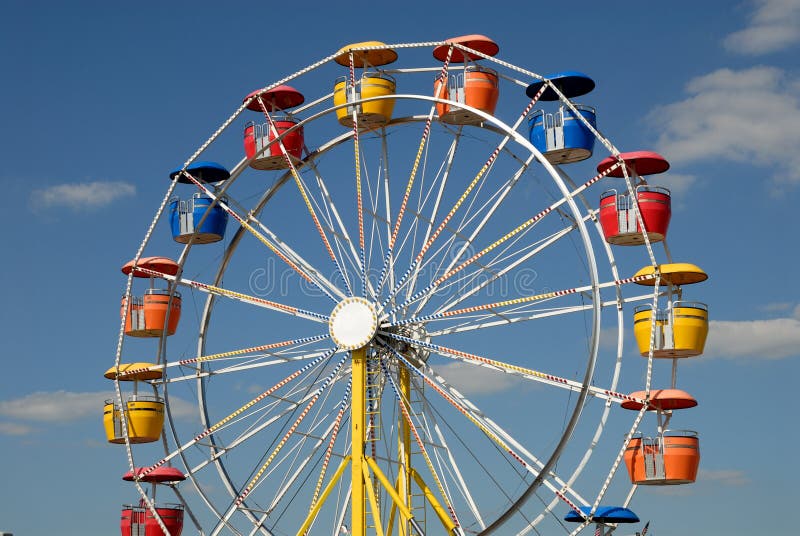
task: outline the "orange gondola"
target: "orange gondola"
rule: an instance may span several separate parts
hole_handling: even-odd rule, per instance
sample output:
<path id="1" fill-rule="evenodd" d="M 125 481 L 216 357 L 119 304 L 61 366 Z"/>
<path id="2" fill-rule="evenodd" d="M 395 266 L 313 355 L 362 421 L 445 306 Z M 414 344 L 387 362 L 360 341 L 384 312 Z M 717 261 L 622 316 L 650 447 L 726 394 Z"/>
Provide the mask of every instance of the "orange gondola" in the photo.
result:
<path id="1" fill-rule="evenodd" d="M 438 77 L 434 84 L 434 97 L 452 101 L 481 111 L 489 115 L 494 114 L 499 97 L 499 79 L 496 71 L 470 62 L 482 57 L 475 54 L 466 52 L 453 47 L 450 60 L 455 63 L 464 62 L 463 68 L 457 68 L 444 82 Z M 440 120 L 446 123 L 464 125 L 484 122 L 482 117 L 467 109 L 448 103 L 436 102 L 436 110 Z M 459 44 L 490 56 L 496 55 L 500 47 L 488 37 L 480 35 L 468 35 L 449 39 L 445 42 Z M 445 61 L 450 50 L 450 45 L 440 45 L 434 49 L 433 54 L 438 60 Z"/>
<path id="2" fill-rule="evenodd" d="M 652 438 L 643 436 L 639 434 L 632 438 L 626 450 L 624 458 L 628 473 L 632 483 L 643 485 L 668 485 L 692 483 L 696 480 L 700 460 L 699 439 L 696 432 L 690 431 L 667 431 L 660 435 Z"/>

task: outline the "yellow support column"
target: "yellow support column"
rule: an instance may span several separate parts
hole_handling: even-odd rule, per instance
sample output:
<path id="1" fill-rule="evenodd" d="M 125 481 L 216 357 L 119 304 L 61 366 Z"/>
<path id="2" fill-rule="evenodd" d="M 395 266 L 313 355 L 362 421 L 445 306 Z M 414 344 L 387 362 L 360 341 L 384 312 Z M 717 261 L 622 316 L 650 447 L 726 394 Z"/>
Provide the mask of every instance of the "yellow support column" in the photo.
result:
<path id="1" fill-rule="evenodd" d="M 335 486 L 341 477 L 347 465 L 351 461 L 351 456 L 347 455 L 342 461 L 339 467 L 334 474 L 317 502 L 310 510 L 306 519 L 297 534 L 297 536 L 304 536 L 314 520 L 321 507 L 325 502 L 328 496 Z"/>
<path id="2" fill-rule="evenodd" d="M 449 517 L 445 509 L 439 502 L 434 494 L 416 471 L 412 469 L 413 477 L 427 498 L 445 529 L 449 535 L 456 526 L 454 522 Z"/>
<path id="3" fill-rule="evenodd" d="M 359 348 L 351 352 L 352 358 L 352 387 L 351 410 L 352 438 L 352 453 L 351 469 L 352 481 L 351 510 L 351 522 L 350 533 L 355 536 L 366 536 L 365 486 L 364 481 L 366 474 L 364 463 L 365 423 L 366 369 L 366 348 Z"/>
<path id="4" fill-rule="evenodd" d="M 411 454 L 410 450 L 411 446 L 411 432 L 407 421 L 399 414 L 399 426 L 400 430 L 399 439 L 399 456 L 398 458 L 401 462 L 399 483 L 400 485 L 398 492 L 403 501 L 406 511 L 410 511 L 412 506 L 411 483 L 412 477 Z M 410 373 L 404 364 L 398 364 L 399 372 L 399 386 L 403 402 L 407 404 L 410 400 Z M 406 536 L 408 531 L 408 517 L 403 514 L 401 508 L 400 521 L 400 528 L 399 532 L 400 536 Z"/>
<path id="5" fill-rule="evenodd" d="M 377 501 L 374 487 L 371 478 L 368 473 L 367 466 L 368 468 L 368 458 L 364 457 L 363 461 L 365 470 L 364 475 L 365 476 L 364 481 L 366 489 L 368 501 L 371 509 L 376 536 L 384 536 L 384 534 L 381 522 L 381 515 L 379 506 Z"/>

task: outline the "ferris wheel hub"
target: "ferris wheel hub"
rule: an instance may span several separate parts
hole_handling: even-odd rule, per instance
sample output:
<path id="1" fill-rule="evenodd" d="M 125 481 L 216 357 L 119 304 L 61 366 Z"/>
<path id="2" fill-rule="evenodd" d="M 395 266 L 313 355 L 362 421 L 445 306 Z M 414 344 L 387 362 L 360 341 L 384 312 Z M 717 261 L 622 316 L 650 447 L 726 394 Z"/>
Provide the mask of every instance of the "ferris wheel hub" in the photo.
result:
<path id="1" fill-rule="evenodd" d="M 387 331 L 406 338 L 407 339 L 390 339 L 389 345 L 398 353 L 409 359 L 414 366 L 419 367 L 426 363 L 431 353 L 430 348 L 425 344 L 430 343 L 431 339 L 427 332 L 426 327 L 422 324 L 412 324 L 408 325 L 387 327 Z"/>
<path id="2" fill-rule="evenodd" d="M 364 347 L 370 342 L 375 335 L 378 325 L 378 318 L 376 306 L 362 297 L 349 297 L 339 302 L 331 313 L 329 323 L 329 332 L 334 342 L 340 347 L 347 350 L 353 350 Z"/>

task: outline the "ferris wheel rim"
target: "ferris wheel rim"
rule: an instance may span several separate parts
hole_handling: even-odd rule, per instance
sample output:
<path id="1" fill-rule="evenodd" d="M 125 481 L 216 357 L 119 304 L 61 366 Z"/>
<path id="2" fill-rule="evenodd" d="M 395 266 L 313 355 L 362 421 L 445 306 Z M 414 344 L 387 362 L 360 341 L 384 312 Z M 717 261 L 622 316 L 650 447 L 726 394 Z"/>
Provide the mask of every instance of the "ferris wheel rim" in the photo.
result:
<path id="1" fill-rule="evenodd" d="M 550 178 L 560 181 L 560 177 L 557 173 L 530 142 L 507 124 L 494 117 L 490 116 L 479 110 L 462 105 L 462 107 L 469 108 L 486 120 L 487 126 L 496 132 L 503 133 L 512 138 L 526 149 L 537 155 L 541 162 L 547 162 L 545 166 L 550 166 Z M 265 195 L 264 199 L 255 204 L 259 207 L 254 212 L 259 213 L 265 208 L 272 196 L 278 188 L 282 188 L 292 179 L 288 170 Z M 326 142 L 319 150 L 313 152 L 314 157 L 340 144 L 352 140 L 353 132 L 346 132 Z M 453 102 L 426 95 L 406 94 L 395 94 L 392 98 L 397 99 L 420 100 L 434 103 Z M 591 377 L 597 353 L 597 339 L 599 335 L 599 328 L 595 328 L 596 334 L 590 358 L 588 362 L 585 377 Z M 341 108 L 346 105 L 333 106 L 302 120 L 300 124 L 305 125 L 323 116 L 335 113 L 336 108 Z M 399 125 L 423 120 L 426 116 L 414 116 L 394 119 L 383 128 L 390 128 Z M 225 267 L 235 252 L 235 248 L 226 252 L 224 260 L 220 264 L 220 270 L 215 277 L 215 282 L 223 279 Z M 580 408 L 586 396 L 586 390 L 584 390 L 583 395 L 575 404 L 572 414 L 573 414 L 571 427 L 574 427 L 580 414 Z M 207 326 L 210 321 L 211 310 L 204 308 L 201 326 Z M 593 248 L 588 237 L 588 230 L 583 236 L 584 242 L 584 248 Z M 552 466 L 558 460 L 558 454 L 554 453 L 549 456 L 548 465 Z M 561 449 L 569 439 L 568 434 L 562 434 Z M 198 344 L 198 355 L 203 355 L 204 351 L 199 339 Z M 214 296 L 209 296 L 207 302 L 213 309 Z M 363 99 L 363 103 L 373 100 L 380 100 L 384 97 L 380 97 L 373 99 Z M 592 316 L 597 319 L 595 324 L 599 324 L 599 308 L 598 313 Z M 243 236 L 244 229 L 237 230 L 237 236 Z M 577 208 L 571 207 L 575 214 L 581 213 Z M 214 463 L 222 464 L 221 459 L 217 458 Z M 596 261 L 593 260 L 591 264 L 596 269 Z M 234 489 L 231 481 L 229 490 Z M 599 304 L 599 299 L 595 299 L 594 302 Z M 243 163 L 236 166 L 238 170 Z M 478 128 L 486 128 L 483 124 Z M 566 192 L 566 186 L 561 190 Z M 582 218 L 575 218 L 582 222 Z M 201 342 L 205 343 L 204 337 Z M 538 482 L 537 487 L 542 483 Z M 307 165 L 304 161 L 302 165 Z"/>

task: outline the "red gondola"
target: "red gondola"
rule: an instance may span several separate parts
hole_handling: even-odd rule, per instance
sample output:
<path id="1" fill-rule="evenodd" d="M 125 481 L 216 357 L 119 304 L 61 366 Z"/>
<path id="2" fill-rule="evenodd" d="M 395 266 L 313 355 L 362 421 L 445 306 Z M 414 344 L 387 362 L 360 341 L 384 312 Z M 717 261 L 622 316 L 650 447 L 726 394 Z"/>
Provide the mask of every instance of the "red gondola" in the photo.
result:
<path id="1" fill-rule="evenodd" d="M 604 236 L 607 242 L 616 245 L 638 245 L 644 243 L 644 233 L 635 209 L 637 205 L 650 242 L 658 242 L 663 240 L 666 236 L 671 216 L 671 194 L 666 188 L 647 186 L 639 186 L 636 190 L 636 198 L 634 202 L 628 193 L 617 194 L 616 190 L 608 190 L 601 196 L 600 207 L 600 221 Z"/>

